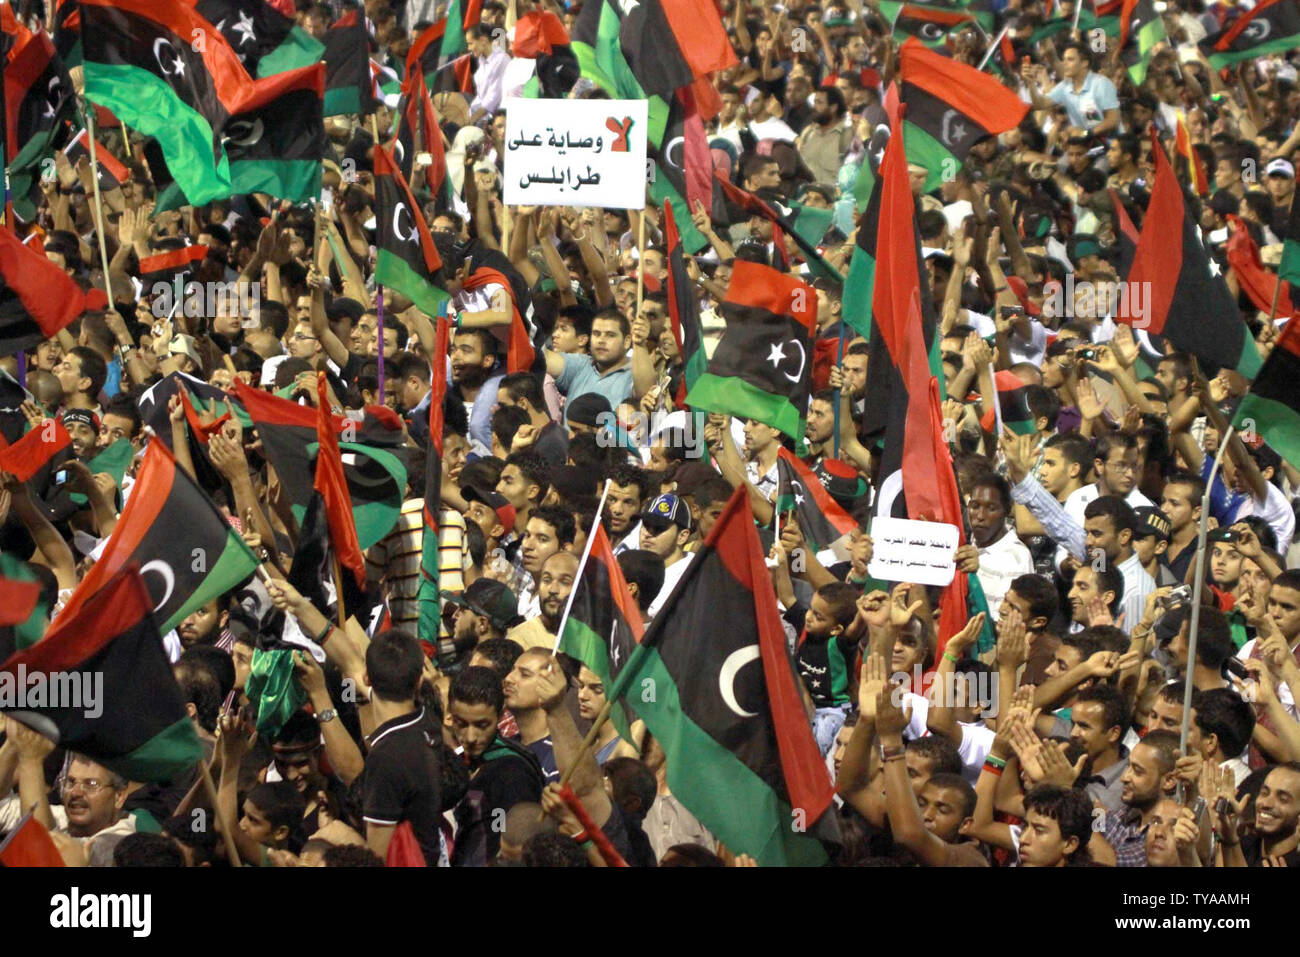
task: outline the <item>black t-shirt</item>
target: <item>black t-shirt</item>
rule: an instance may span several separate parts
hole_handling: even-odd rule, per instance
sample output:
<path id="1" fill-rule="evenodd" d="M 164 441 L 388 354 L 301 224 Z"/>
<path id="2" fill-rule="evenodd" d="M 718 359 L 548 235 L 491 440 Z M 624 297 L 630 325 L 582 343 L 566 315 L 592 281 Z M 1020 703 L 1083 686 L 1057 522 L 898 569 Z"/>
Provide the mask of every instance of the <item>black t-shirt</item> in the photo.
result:
<path id="1" fill-rule="evenodd" d="M 1261 867 L 1261 860 L 1265 856 L 1262 846 L 1262 836 L 1255 834 L 1241 837 L 1241 848 L 1243 856 L 1248 866 L 1253 867 Z M 1286 867 L 1291 868 L 1300 867 L 1300 848 L 1282 856 Z"/>
<path id="2" fill-rule="evenodd" d="M 439 729 L 433 726 L 424 708 L 384 722 L 372 735 L 363 773 L 363 818 L 367 823 L 394 826 L 404 821 L 409 822 L 429 866 L 437 866 L 440 855 L 441 772 L 438 766 Z"/>
<path id="3" fill-rule="evenodd" d="M 518 803 L 527 802 L 539 803 L 543 786 L 543 773 L 536 758 L 527 748 L 504 739 L 498 735 L 480 758 L 471 765 L 468 791 L 456 808 L 455 814 L 458 830 L 452 862 L 454 866 L 484 866 L 498 854 L 505 812 Z"/>

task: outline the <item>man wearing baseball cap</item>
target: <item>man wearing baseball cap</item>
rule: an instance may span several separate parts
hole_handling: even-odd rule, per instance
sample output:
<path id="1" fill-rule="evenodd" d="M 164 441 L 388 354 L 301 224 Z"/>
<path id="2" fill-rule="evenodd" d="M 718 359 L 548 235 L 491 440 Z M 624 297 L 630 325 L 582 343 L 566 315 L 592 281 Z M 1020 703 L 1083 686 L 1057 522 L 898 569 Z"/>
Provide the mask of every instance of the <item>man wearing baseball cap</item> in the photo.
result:
<path id="1" fill-rule="evenodd" d="M 663 585 L 649 607 L 649 615 L 653 618 L 661 608 L 688 567 L 691 556 L 683 550 L 693 533 L 693 524 L 689 506 L 679 496 L 664 492 L 652 500 L 641 514 L 641 547 L 657 555 L 664 561 L 665 571 Z"/>
<path id="2" fill-rule="evenodd" d="M 1160 509 L 1152 506 L 1140 506 L 1134 510 L 1139 522 L 1133 534 L 1134 549 L 1143 567 L 1155 580 L 1158 587 L 1178 584 L 1179 580 L 1165 563 L 1164 557 L 1169 545 L 1171 530 L 1170 520 Z"/>
<path id="3" fill-rule="evenodd" d="M 505 632 L 522 621 L 517 612 L 518 598 L 510 588 L 500 582 L 481 577 L 462 592 L 445 596 L 444 604 L 454 608 L 453 639 L 457 653 L 463 654 L 485 639 L 505 637 Z"/>
<path id="4" fill-rule="evenodd" d="M 1285 237 L 1289 212 L 1295 192 L 1295 166 L 1288 160 L 1279 156 L 1265 165 L 1265 185 L 1270 195 L 1274 208 L 1270 226 L 1276 235 Z"/>

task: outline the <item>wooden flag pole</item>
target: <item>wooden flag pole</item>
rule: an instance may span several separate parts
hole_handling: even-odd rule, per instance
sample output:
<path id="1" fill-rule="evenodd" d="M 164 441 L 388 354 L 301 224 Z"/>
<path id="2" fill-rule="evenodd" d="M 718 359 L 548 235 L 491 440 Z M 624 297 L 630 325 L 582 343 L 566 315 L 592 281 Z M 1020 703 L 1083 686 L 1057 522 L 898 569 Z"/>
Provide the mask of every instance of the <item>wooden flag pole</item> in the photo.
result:
<path id="1" fill-rule="evenodd" d="M 107 296 L 109 308 L 113 307 L 114 302 L 109 269 L 109 260 L 107 254 L 101 195 L 98 178 L 96 139 L 94 124 L 94 104 L 88 101 L 86 115 L 88 142 L 93 190 L 94 209 L 99 248 L 101 256 L 105 291 Z"/>
<path id="2" fill-rule="evenodd" d="M 213 808 L 213 813 L 219 821 L 230 865 L 234 867 L 241 867 L 241 862 L 231 829 L 232 822 L 226 821 L 221 815 L 218 799 L 217 789 L 212 779 L 211 774 L 205 762 L 200 759 L 198 766 L 204 787 L 207 792 Z"/>

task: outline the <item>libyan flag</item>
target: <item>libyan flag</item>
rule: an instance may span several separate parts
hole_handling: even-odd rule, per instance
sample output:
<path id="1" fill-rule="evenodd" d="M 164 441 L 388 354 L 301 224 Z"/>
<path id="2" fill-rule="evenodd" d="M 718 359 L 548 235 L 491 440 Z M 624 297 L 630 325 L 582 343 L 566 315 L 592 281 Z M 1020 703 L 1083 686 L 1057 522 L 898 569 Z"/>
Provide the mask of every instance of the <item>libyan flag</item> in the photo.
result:
<path id="1" fill-rule="evenodd" d="M 860 184 L 869 182 L 869 192 L 863 213 L 858 222 L 856 241 L 842 295 L 842 320 L 859 335 L 870 341 L 872 333 L 872 307 L 875 285 L 877 236 L 880 214 L 881 191 L 879 178 L 871 173 L 869 159 L 865 156 L 858 180 Z"/>
<path id="2" fill-rule="evenodd" d="M 1161 15 L 1156 11 L 1153 0 L 1124 0 L 1120 13 L 1121 26 L 1120 45 L 1122 58 L 1134 83 L 1139 85 L 1144 81 L 1154 48 L 1159 43 L 1168 39 Z"/>
<path id="3" fill-rule="evenodd" d="M 376 245 L 375 281 L 378 285 L 391 287 L 399 291 L 429 316 L 438 315 L 449 296 L 435 281 L 442 263 L 420 208 L 389 150 L 377 144 L 374 150 Z"/>
<path id="4" fill-rule="evenodd" d="M 1300 203 L 1296 202 L 1293 194 L 1281 256 L 1278 267 L 1278 274 L 1281 279 L 1290 283 L 1294 286 L 1300 285 Z"/>
<path id="5" fill-rule="evenodd" d="M 1187 211 L 1182 191 L 1163 148 L 1153 131 L 1154 184 L 1132 266 L 1126 278 L 1131 287 L 1144 282 L 1149 290 L 1146 315 L 1138 316 L 1121 312 L 1117 319 L 1154 335 L 1162 335 L 1178 349 L 1195 355 L 1208 370 L 1227 367 L 1252 380 L 1260 369 L 1261 360 L 1254 341 L 1221 274 L 1221 266 L 1209 256 L 1200 240 L 1195 218 Z"/>
<path id="6" fill-rule="evenodd" d="M 610 700 L 622 699 L 641 718 L 667 754 L 668 785 L 675 797 L 733 852 L 752 855 L 761 866 L 818 866 L 828 857 L 821 839 L 835 840 L 831 781 L 810 730 L 790 660 L 780 614 L 745 489 L 737 489 L 665 605 L 607 692 Z"/>
<path id="7" fill-rule="evenodd" d="M 264 193 L 278 199 L 296 203 L 318 199 L 321 189 L 322 161 L 327 148 L 323 107 L 325 66 L 317 63 L 258 80 L 240 112 L 232 115 L 224 128 L 224 144 L 231 177 L 230 195 Z M 155 211 L 174 209 L 190 204 L 179 183 L 174 181 L 159 193 Z"/>
<path id="8" fill-rule="evenodd" d="M 151 0 L 81 0 L 81 11 L 86 97 L 110 110 L 131 128 L 158 141 L 170 173 L 194 206 L 231 195 L 230 167 L 220 139 L 226 123 L 248 96 L 253 83 L 230 46 L 196 10 L 179 4 L 164 4 Z M 206 37 L 196 50 L 195 35 Z"/>
<path id="9" fill-rule="evenodd" d="M 231 46 L 251 77 L 265 77 L 320 61 L 324 53 L 324 45 L 296 25 L 294 21 L 265 0 L 199 0 L 195 6 L 198 13 L 214 25 Z"/>
<path id="10" fill-rule="evenodd" d="M 1254 59 L 1275 53 L 1286 54 L 1300 46 L 1300 7 L 1295 0 L 1262 0 L 1251 9 L 1243 12 L 1224 29 L 1199 41 L 1198 47 L 1213 68 L 1217 70 L 1241 61 Z"/>
<path id="11" fill-rule="evenodd" d="M 597 675 L 607 690 L 611 688 L 643 637 L 644 626 L 636 600 L 632 597 L 602 524 L 596 523 L 589 553 L 574 591 L 558 649 L 576 658 Z M 629 738 L 629 715 L 622 707 L 611 707 L 610 716 L 622 737 Z"/>
<path id="12" fill-rule="evenodd" d="M 316 413 L 313 409 L 250 387 L 237 380 L 235 384 L 236 395 L 257 431 L 264 453 L 285 492 L 296 520 L 302 525 L 313 494 L 315 459 L 318 448 Z M 354 422 L 335 420 L 341 435 L 340 450 L 360 548 L 367 549 L 390 532 L 399 517 L 407 476 L 406 469 L 392 453 L 380 448 L 346 440 L 358 431 Z"/>
<path id="13" fill-rule="evenodd" d="M 992 76 L 930 50 L 917 40 L 910 39 L 899 49 L 899 72 L 902 102 L 907 106 L 903 127 L 908 161 L 926 168 L 930 173 L 924 188 L 927 192 L 937 188 L 961 166 L 973 145 L 986 137 L 1016 128 L 1028 113 L 1028 104 Z"/>
<path id="14" fill-rule="evenodd" d="M 799 444 L 803 441 L 811 384 L 812 333 L 815 327 L 817 301 L 816 290 L 793 277 L 757 263 L 737 259 L 721 310 L 727 326 L 705 371 L 686 395 L 686 404 L 708 411 L 719 412 L 762 422 L 787 434 Z"/>
<path id="15" fill-rule="evenodd" d="M 1034 421 L 1027 404 L 1026 385 L 1017 375 L 1007 370 L 1000 370 L 995 373 L 994 382 L 998 404 L 998 411 L 991 408 L 984 412 L 980 423 L 985 432 L 994 433 L 999 416 L 1003 426 L 1010 429 L 1017 435 L 1031 435 L 1035 433 Z"/>
<path id="16" fill-rule="evenodd" d="M 34 573 L 26 563 L 8 554 L 0 553 L 0 661 L 4 661 L 13 654 L 38 642 L 43 635 L 47 610 L 41 599 L 42 586 Z"/>
<path id="17" fill-rule="evenodd" d="M 434 375 L 429 396 L 429 431 L 425 454 L 424 530 L 422 534 L 420 580 L 417 594 L 419 611 L 418 635 L 431 658 L 438 646 L 441 629 L 439 516 L 441 501 L 442 479 L 442 460 L 444 449 L 444 404 L 447 386 L 446 376 L 440 372 L 447 367 L 450 335 L 450 320 L 440 315 L 436 318 L 435 345 L 431 368 L 441 371 Z"/>
<path id="18" fill-rule="evenodd" d="M 259 561 L 213 503 L 176 463 L 171 453 L 162 442 L 150 442 L 131 494 L 103 551 L 55 620 L 55 627 L 74 617 L 108 587 L 111 577 L 130 564 L 137 565 L 148 587 L 152 609 L 162 631 L 170 631 L 194 611 L 238 585 L 254 573 Z"/>
<path id="19" fill-rule="evenodd" d="M 1233 421 L 1234 426 L 1246 437 L 1251 433 L 1257 434 L 1282 457 L 1294 466 L 1300 466 L 1300 323 L 1293 319 L 1287 323 L 1247 394 L 1243 397 Z"/>
<path id="20" fill-rule="evenodd" d="M 19 708 L 6 708 L 7 715 L 42 733 L 67 750 L 80 754 L 135 782 L 167 782 L 200 762 L 203 752 L 165 652 L 151 607 L 155 600 L 146 587 L 138 566 L 128 566 L 103 579 L 103 587 L 86 601 L 61 613 L 45 639 L 0 665 L 0 689 L 11 682 L 26 684 L 27 698 Z M 97 701 L 33 701 L 32 675 L 45 675 L 47 689 L 66 690 L 74 685 L 70 679 L 81 678 L 83 688 L 93 675 Z"/>
<path id="21" fill-rule="evenodd" d="M 677 229 L 673 203 L 667 202 L 664 206 L 665 243 L 668 263 L 667 286 L 667 303 L 671 326 L 683 366 L 682 380 L 674 400 L 678 406 L 685 406 L 688 392 L 706 371 L 708 362 L 703 343 L 703 333 L 698 301 L 686 267 L 682 241 Z"/>
<path id="22" fill-rule="evenodd" d="M 334 23 L 325 35 L 326 90 L 324 100 L 324 111 L 326 116 L 367 113 L 375 107 L 368 49 L 369 37 L 363 14 L 356 9 L 351 9 Z"/>
<path id="23" fill-rule="evenodd" d="M 783 446 L 778 452 L 777 467 L 778 487 L 776 505 L 777 513 L 793 510 L 806 542 L 818 551 L 828 547 L 854 531 L 859 525 L 830 495 L 818 478 L 807 465 Z"/>

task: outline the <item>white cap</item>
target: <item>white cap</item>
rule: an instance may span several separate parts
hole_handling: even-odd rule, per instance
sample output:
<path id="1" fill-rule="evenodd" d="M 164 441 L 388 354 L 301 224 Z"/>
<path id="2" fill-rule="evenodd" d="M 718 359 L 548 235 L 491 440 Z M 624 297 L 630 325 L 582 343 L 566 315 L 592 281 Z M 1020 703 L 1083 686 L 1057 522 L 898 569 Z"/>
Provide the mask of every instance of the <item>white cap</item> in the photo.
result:
<path id="1" fill-rule="evenodd" d="M 1280 175 L 1291 179 L 1295 179 L 1295 168 L 1291 162 L 1283 158 L 1278 157 L 1271 161 L 1266 165 L 1265 170 L 1266 175 Z"/>

